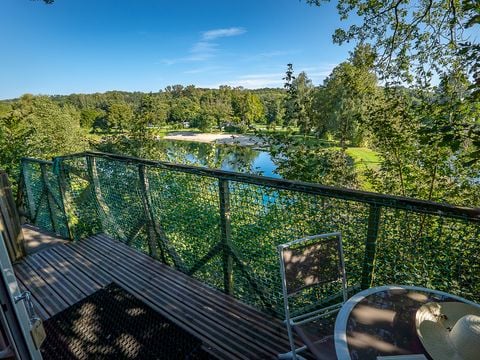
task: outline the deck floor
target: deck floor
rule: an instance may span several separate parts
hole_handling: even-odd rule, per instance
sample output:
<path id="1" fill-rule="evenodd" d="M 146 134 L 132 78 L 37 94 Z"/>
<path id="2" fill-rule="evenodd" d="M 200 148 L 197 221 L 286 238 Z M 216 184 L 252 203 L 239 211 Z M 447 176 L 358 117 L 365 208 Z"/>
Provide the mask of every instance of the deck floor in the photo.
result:
<path id="1" fill-rule="evenodd" d="M 103 235 L 98 235 L 74 243 L 52 242 L 42 250 L 28 256 L 14 266 L 20 287 L 31 292 L 38 313 L 43 319 L 47 319 L 110 283 L 114 281 L 164 316 L 202 340 L 206 349 L 221 359 L 271 359 L 289 349 L 285 328 L 282 323 L 218 291 L 214 290 L 191 278 L 133 249 L 122 243 Z M 29 232 L 36 231 L 30 227 Z M 38 239 L 43 235 L 38 233 Z"/>

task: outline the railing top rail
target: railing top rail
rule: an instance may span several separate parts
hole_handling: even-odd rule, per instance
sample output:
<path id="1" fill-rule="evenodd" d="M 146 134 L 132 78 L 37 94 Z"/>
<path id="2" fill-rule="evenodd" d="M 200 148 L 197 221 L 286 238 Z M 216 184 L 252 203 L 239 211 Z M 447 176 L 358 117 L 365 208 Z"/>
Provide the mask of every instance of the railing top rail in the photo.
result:
<path id="1" fill-rule="evenodd" d="M 470 208 L 405 197 L 335 187 L 304 182 L 273 178 L 249 174 L 239 173 L 215 169 L 211 169 L 189 165 L 175 164 L 169 162 L 149 160 L 130 156 L 90 151 L 58 157 L 53 160 L 65 160 L 88 156 L 103 158 L 119 161 L 140 164 L 167 169 L 175 171 L 228 180 L 275 188 L 276 189 L 287 190 L 358 202 L 369 204 L 413 211 L 419 213 L 425 213 L 442 216 L 460 218 L 470 221 L 480 222 L 480 208 Z M 37 161 L 39 160 L 26 158 L 26 160 Z"/>
<path id="2" fill-rule="evenodd" d="M 30 162 L 42 164 L 48 165 L 52 165 L 54 163 L 51 161 L 45 160 L 28 157 L 23 157 L 22 159 L 21 157 L 21 162 Z"/>

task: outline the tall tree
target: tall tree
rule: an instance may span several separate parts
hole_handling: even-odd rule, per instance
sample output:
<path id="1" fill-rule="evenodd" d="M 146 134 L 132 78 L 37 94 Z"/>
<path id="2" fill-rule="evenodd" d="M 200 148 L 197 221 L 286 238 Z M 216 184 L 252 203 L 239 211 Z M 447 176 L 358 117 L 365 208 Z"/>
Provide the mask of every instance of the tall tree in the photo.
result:
<path id="1" fill-rule="evenodd" d="M 366 127 L 365 118 L 368 114 L 368 107 L 375 99 L 378 90 L 376 77 L 373 71 L 373 65 L 374 55 L 369 46 L 358 46 L 352 54 L 349 60 L 338 65 L 324 82 L 324 87 L 317 92 L 313 104 L 316 108 L 312 115 L 315 119 L 317 133 L 332 132 L 340 142 L 342 148 L 347 146 L 347 142 L 355 146 L 361 145 Z"/>
<path id="2" fill-rule="evenodd" d="M 284 79 L 284 87 L 288 93 L 285 99 L 284 109 L 285 107 L 284 124 L 287 126 L 296 126 L 297 120 L 297 116 L 299 112 L 298 104 L 297 97 L 298 99 L 297 89 L 294 84 L 296 78 L 294 75 L 293 64 L 287 64 L 287 68 Z"/>
<path id="3" fill-rule="evenodd" d="M 121 131 L 130 127 L 134 116 L 133 111 L 130 105 L 124 102 L 115 102 L 108 106 L 107 116 L 109 128 L 114 128 Z"/>

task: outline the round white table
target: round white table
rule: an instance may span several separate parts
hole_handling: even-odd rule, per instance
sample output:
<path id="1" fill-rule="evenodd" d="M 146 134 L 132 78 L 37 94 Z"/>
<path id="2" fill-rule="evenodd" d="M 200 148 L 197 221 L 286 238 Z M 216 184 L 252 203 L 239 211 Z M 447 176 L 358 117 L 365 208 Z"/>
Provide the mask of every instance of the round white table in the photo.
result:
<path id="1" fill-rule="evenodd" d="M 420 287 L 397 285 L 387 285 L 368 289 L 360 292 L 353 296 L 343 305 L 336 318 L 334 334 L 335 351 L 340 360 L 356 359 L 375 359 L 380 355 L 395 355 L 418 354 L 426 354 L 415 331 L 415 314 L 417 309 L 425 303 L 433 301 L 460 301 L 480 308 L 480 305 L 460 297 L 440 291 Z"/>

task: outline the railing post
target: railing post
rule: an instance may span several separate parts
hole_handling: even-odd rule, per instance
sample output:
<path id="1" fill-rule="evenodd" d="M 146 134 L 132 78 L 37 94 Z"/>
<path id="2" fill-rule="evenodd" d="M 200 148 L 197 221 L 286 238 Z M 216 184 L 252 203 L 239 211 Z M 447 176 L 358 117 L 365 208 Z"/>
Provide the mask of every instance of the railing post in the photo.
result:
<path id="1" fill-rule="evenodd" d="M 29 220 L 32 221 L 34 220 L 36 211 L 35 202 L 33 197 L 31 184 L 27 172 L 25 168 L 25 162 L 26 161 L 22 160 L 21 165 L 21 176 L 23 179 L 23 183 L 25 187 L 26 199 L 28 210 L 28 212 L 27 210 Z"/>
<path id="2" fill-rule="evenodd" d="M 63 161 L 59 160 L 57 164 L 58 168 L 57 169 L 57 175 L 58 183 L 60 194 L 60 199 L 62 207 L 63 212 L 66 220 L 66 226 L 68 234 L 68 238 L 71 240 L 74 240 L 73 228 L 71 208 L 67 192 L 67 183 L 65 178 L 65 174 L 63 166 Z"/>
<path id="3" fill-rule="evenodd" d="M 147 218 L 147 228 L 148 238 L 150 253 L 154 258 L 158 258 L 157 243 L 157 238 L 155 228 L 153 211 L 151 207 L 148 195 L 149 189 L 149 184 L 148 179 L 146 173 L 145 165 L 139 163 L 138 167 L 139 181 L 141 197 L 143 207 L 145 215 Z"/>
<path id="4" fill-rule="evenodd" d="M 112 226 L 117 236 L 118 236 L 123 240 L 127 240 L 127 237 L 121 226 L 116 223 L 115 217 L 111 215 L 109 207 L 103 196 L 102 191 L 98 177 L 97 165 L 95 157 L 86 154 L 87 171 L 91 188 L 93 193 L 94 199 L 98 209 L 102 214 L 98 214 L 103 233 L 105 230 L 104 222 Z M 103 214 L 103 219 L 101 218 Z"/>
<path id="5" fill-rule="evenodd" d="M 362 274 L 361 284 L 361 288 L 364 289 L 371 287 L 373 279 L 374 264 L 375 260 L 376 252 L 377 239 L 379 230 L 380 219 L 381 215 L 381 206 L 377 204 L 370 204 L 367 233 L 365 244 L 365 251 Z"/>
<path id="6" fill-rule="evenodd" d="M 229 184 L 228 180 L 219 179 L 219 190 L 220 212 L 221 239 L 223 246 L 223 260 L 224 282 L 224 292 L 230 295 L 233 294 L 233 278 L 232 276 L 233 260 L 231 253 L 231 232 L 230 209 L 230 199 Z"/>
<path id="7" fill-rule="evenodd" d="M 50 188 L 48 184 L 48 177 L 47 172 L 46 165 L 42 163 L 40 165 L 43 184 L 43 191 L 45 191 L 47 196 L 47 200 L 50 217 L 52 226 L 55 233 L 59 233 L 59 228 L 56 216 L 54 210 L 55 204 L 52 193 L 50 192 Z"/>

